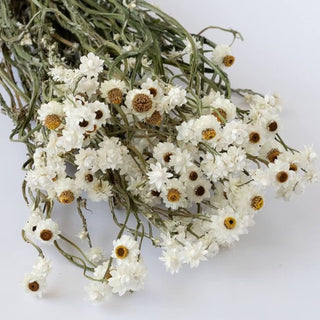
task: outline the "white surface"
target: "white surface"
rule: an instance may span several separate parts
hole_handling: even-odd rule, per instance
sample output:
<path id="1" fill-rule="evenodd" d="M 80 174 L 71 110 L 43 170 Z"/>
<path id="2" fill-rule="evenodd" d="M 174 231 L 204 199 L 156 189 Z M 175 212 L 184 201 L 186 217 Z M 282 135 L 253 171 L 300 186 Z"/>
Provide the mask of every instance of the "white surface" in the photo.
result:
<path id="1" fill-rule="evenodd" d="M 81 276 L 81 272 L 51 250 L 49 254 L 53 260 L 54 268 L 49 280 L 49 291 L 44 300 L 37 300 L 25 295 L 19 284 L 25 272 L 29 271 L 36 255 L 35 251 L 21 240 L 20 232 L 28 213 L 20 191 L 23 174 L 20 168 L 25 158 L 25 149 L 23 145 L 9 142 L 8 136 L 12 127 L 9 120 L 1 114 L 0 119 L 1 172 L 0 191 L 2 226 L 0 236 L 1 268 L 0 277 L 0 318 L 5 319 L 120 319 L 186 319 L 212 319 L 216 320 L 239 319 L 319 319 L 320 262 L 319 245 L 320 238 L 319 185 L 310 186 L 304 195 L 295 198 L 289 203 L 270 198 L 262 214 L 257 216 L 256 224 L 235 248 L 221 252 L 218 256 L 194 270 L 185 268 L 176 276 L 168 275 L 156 257 L 161 253 L 147 245 L 144 248 L 144 256 L 149 272 L 145 290 L 136 294 L 120 298 L 114 298 L 106 305 L 94 306 L 84 300 L 83 286 L 87 283 Z M 320 65 L 319 61 L 320 37 L 319 15 L 320 6 L 318 1 L 262 0 L 258 1 L 240 0 L 217 1 L 209 0 L 157 0 L 162 8 L 180 20 L 194 34 L 209 25 L 231 27 L 242 32 L 246 42 L 237 42 L 234 47 L 237 62 L 229 73 L 234 87 L 248 87 L 264 93 L 279 92 L 284 105 L 282 136 L 291 144 L 298 148 L 313 142 L 316 149 L 320 153 L 320 108 L 319 101 Z M 106 213 L 101 208 L 94 213 L 90 223 L 97 223 L 102 233 L 95 243 L 110 250 L 110 242 L 115 233 L 109 218 L 105 221 Z M 64 221 L 61 229 L 66 229 L 71 221 L 72 207 L 57 212 L 60 221 Z M 214 39 L 229 41 L 229 37 L 223 38 L 218 31 L 209 31 L 206 35 Z"/>

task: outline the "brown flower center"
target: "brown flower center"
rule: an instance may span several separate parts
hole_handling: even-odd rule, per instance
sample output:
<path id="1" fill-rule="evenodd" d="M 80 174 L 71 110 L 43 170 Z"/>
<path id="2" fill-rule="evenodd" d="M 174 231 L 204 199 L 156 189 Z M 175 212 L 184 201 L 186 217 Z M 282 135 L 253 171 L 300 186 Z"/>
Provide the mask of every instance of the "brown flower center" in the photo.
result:
<path id="1" fill-rule="evenodd" d="M 223 64 L 227 67 L 228 67 L 232 66 L 235 60 L 235 57 L 231 55 L 226 55 L 228 56 L 225 56 L 223 60 Z"/>
<path id="2" fill-rule="evenodd" d="M 195 194 L 198 196 L 203 196 L 205 193 L 205 188 L 202 186 L 198 186 L 195 190 Z"/>
<path id="3" fill-rule="evenodd" d="M 152 107 L 153 105 L 152 100 L 149 95 L 143 94 L 136 94 L 133 99 L 132 102 L 132 106 L 135 111 L 139 113 L 143 113 L 149 111 Z"/>
<path id="4" fill-rule="evenodd" d="M 159 197 L 160 196 L 160 192 L 156 191 L 157 190 L 152 190 L 151 193 L 151 195 L 155 197 Z"/>
<path id="5" fill-rule="evenodd" d="M 44 241 L 50 241 L 52 239 L 53 235 L 52 231 L 47 229 L 45 229 L 41 231 L 40 234 L 40 238 Z"/>
<path id="6" fill-rule="evenodd" d="M 289 177 L 288 173 L 284 171 L 281 171 L 277 173 L 276 178 L 278 182 L 283 183 L 287 181 Z"/>
<path id="7" fill-rule="evenodd" d="M 99 110 L 94 113 L 96 114 L 95 119 L 97 120 L 101 119 L 103 116 L 103 112 L 100 110 Z"/>
<path id="8" fill-rule="evenodd" d="M 260 196 L 256 196 L 251 199 L 251 207 L 255 210 L 259 210 L 263 207 L 264 203 L 264 199 Z"/>
<path id="9" fill-rule="evenodd" d="M 227 116 L 227 114 L 223 109 L 219 108 L 215 110 L 212 113 L 212 115 L 216 117 L 217 120 L 221 123 L 225 123 Z"/>
<path id="10" fill-rule="evenodd" d="M 298 171 L 298 167 L 295 163 L 291 163 L 289 169 L 290 170 L 295 172 Z"/>
<path id="11" fill-rule="evenodd" d="M 151 95 L 153 95 L 153 97 L 157 97 L 156 96 L 158 92 L 158 90 L 156 88 L 152 87 L 148 89 Z"/>
<path id="12" fill-rule="evenodd" d="M 171 159 L 172 153 L 168 152 L 169 153 L 164 154 L 163 159 L 166 163 L 169 163 Z"/>
<path id="13" fill-rule="evenodd" d="M 268 152 L 267 157 L 268 159 L 271 163 L 275 163 L 274 162 L 280 154 L 280 151 L 278 149 L 274 148 L 275 149 L 272 149 Z"/>
<path id="14" fill-rule="evenodd" d="M 192 171 L 191 173 L 190 171 L 189 178 L 191 181 L 196 181 L 198 178 L 198 173 L 194 171 Z"/>
<path id="15" fill-rule="evenodd" d="M 90 183 L 91 182 L 93 181 L 93 175 L 91 174 L 86 174 L 85 176 L 85 180 Z"/>
<path id="16" fill-rule="evenodd" d="M 112 104 L 119 104 L 121 103 L 123 99 L 123 95 L 121 90 L 119 88 L 115 88 L 111 90 L 107 93 L 108 98 Z"/>
<path id="17" fill-rule="evenodd" d="M 267 127 L 270 132 L 275 132 L 278 128 L 278 123 L 275 121 L 273 121 L 269 123 Z"/>
<path id="18" fill-rule="evenodd" d="M 31 291 L 36 292 L 40 289 L 40 286 L 38 282 L 36 281 L 32 281 L 34 282 L 30 282 L 28 285 L 28 287 Z"/>
<path id="19" fill-rule="evenodd" d="M 170 188 L 172 189 L 169 189 L 167 196 L 168 201 L 173 202 L 178 202 L 180 200 L 181 196 L 181 194 L 178 189 L 174 188 Z"/>
<path id="20" fill-rule="evenodd" d="M 74 194 L 69 190 L 65 191 L 64 191 L 58 196 L 58 200 L 62 203 L 65 204 L 69 204 L 73 202 L 74 198 Z"/>
<path id="21" fill-rule="evenodd" d="M 260 134 L 257 132 L 251 132 L 249 135 L 249 141 L 252 143 L 258 143 L 260 140 Z"/>
<path id="22" fill-rule="evenodd" d="M 128 256 L 129 252 L 129 249 L 126 247 L 122 245 L 120 245 L 116 247 L 115 250 L 116 257 L 119 259 L 124 259 Z"/>
<path id="23" fill-rule="evenodd" d="M 216 131 L 215 130 L 211 128 L 208 128 L 202 131 L 202 135 L 203 139 L 208 141 L 209 140 L 210 140 L 214 139 L 216 135 Z"/>
<path id="24" fill-rule="evenodd" d="M 44 124 L 48 129 L 53 130 L 57 129 L 57 128 L 61 125 L 62 121 L 59 116 L 55 114 L 50 114 L 52 115 L 47 115 L 44 121 Z"/>
<path id="25" fill-rule="evenodd" d="M 83 128 L 87 127 L 89 124 L 89 122 L 87 120 L 83 119 L 83 120 L 79 122 L 79 126 Z"/>
<path id="26" fill-rule="evenodd" d="M 160 125 L 162 121 L 162 116 L 159 111 L 154 111 L 150 118 L 147 119 L 146 122 L 151 125 Z"/>
<path id="27" fill-rule="evenodd" d="M 232 217 L 227 217 L 224 221 L 224 226 L 228 229 L 230 230 L 235 228 L 236 226 L 236 220 Z"/>

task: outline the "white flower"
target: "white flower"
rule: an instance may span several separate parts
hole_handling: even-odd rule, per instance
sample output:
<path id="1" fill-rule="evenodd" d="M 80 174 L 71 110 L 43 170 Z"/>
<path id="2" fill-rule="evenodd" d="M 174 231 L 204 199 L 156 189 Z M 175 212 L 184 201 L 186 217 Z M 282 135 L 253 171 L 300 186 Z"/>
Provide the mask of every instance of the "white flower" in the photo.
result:
<path id="1" fill-rule="evenodd" d="M 189 54 L 193 53 L 193 48 L 191 43 L 189 39 L 187 38 L 183 40 L 183 42 L 185 46 L 184 51 L 183 49 L 182 54 Z M 200 41 L 197 40 L 193 38 L 193 41 L 196 49 L 201 49 L 201 45 Z"/>
<path id="2" fill-rule="evenodd" d="M 189 183 L 187 186 L 187 192 L 188 198 L 191 202 L 200 203 L 205 199 L 211 198 L 210 197 L 210 193 L 211 185 L 210 181 L 202 179 L 197 179 L 197 181 L 193 183 Z"/>
<path id="3" fill-rule="evenodd" d="M 158 161 L 155 165 L 153 164 L 150 165 L 150 167 L 151 171 L 147 172 L 147 176 L 149 177 L 149 183 L 154 186 L 158 190 L 156 191 L 160 191 L 164 183 L 166 183 L 170 177 L 171 178 L 173 176 L 172 173 L 168 172 L 167 169 L 167 168 L 161 166 L 161 165 Z"/>
<path id="4" fill-rule="evenodd" d="M 91 247 L 87 252 L 87 254 L 86 254 L 89 260 L 90 261 L 95 264 L 96 264 L 100 262 L 105 259 L 105 255 L 103 249 L 99 247 Z"/>
<path id="5" fill-rule="evenodd" d="M 79 81 L 76 89 L 76 93 L 83 93 L 88 95 L 88 97 L 90 97 L 97 92 L 97 91 L 99 87 L 99 83 L 97 80 L 97 78 L 92 78 L 88 76 L 89 77 L 84 77 Z"/>
<path id="6" fill-rule="evenodd" d="M 43 220 L 42 214 L 37 212 L 33 212 L 28 219 L 23 229 L 25 232 L 27 237 L 33 239 L 36 235 L 35 231 L 36 233 L 37 225 L 38 223 Z"/>
<path id="7" fill-rule="evenodd" d="M 162 252 L 162 256 L 158 259 L 164 263 L 167 271 L 168 271 L 172 274 L 177 273 L 180 269 L 182 265 L 184 258 L 181 252 L 178 248 L 169 248 L 171 249 L 163 250 Z"/>
<path id="8" fill-rule="evenodd" d="M 141 120 L 148 118 L 152 115 L 155 110 L 155 105 L 153 96 L 148 89 L 133 89 L 128 92 L 126 97 L 125 104 L 131 112 Z"/>
<path id="9" fill-rule="evenodd" d="M 35 296 L 39 298 L 41 298 L 46 289 L 46 279 L 43 277 L 30 273 L 31 274 L 26 274 L 23 281 L 23 286 L 25 290 L 26 293 Z"/>
<path id="10" fill-rule="evenodd" d="M 114 79 L 113 79 L 106 81 L 102 82 L 100 90 L 102 94 L 100 95 L 104 98 L 105 98 L 108 103 L 120 104 L 121 103 L 123 99 L 123 95 L 127 92 L 127 87 L 125 82 L 120 80 Z"/>
<path id="11" fill-rule="evenodd" d="M 102 72 L 103 68 L 104 61 L 97 57 L 94 53 L 90 52 L 87 56 L 82 56 L 80 59 L 81 63 L 79 69 L 82 74 L 88 77 L 96 77 Z"/>
<path id="12" fill-rule="evenodd" d="M 239 236 L 243 234 L 247 234 L 248 232 L 247 228 L 249 224 L 249 216 L 244 216 L 240 217 L 240 215 L 234 211 L 231 207 L 227 207 L 218 210 L 218 214 L 211 217 L 212 222 L 211 227 L 214 232 L 215 236 L 216 242 L 221 245 L 229 246 L 235 241 L 239 241 Z"/>
<path id="13" fill-rule="evenodd" d="M 86 191 L 88 192 L 88 196 L 90 200 L 95 201 L 93 202 L 105 201 L 107 202 L 112 195 L 112 187 L 108 181 L 100 180 L 94 180 L 94 182 L 87 187 Z"/>
<path id="14" fill-rule="evenodd" d="M 51 260 L 50 260 L 47 258 L 38 257 L 34 263 L 32 270 L 32 274 L 33 274 L 40 277 L 45 278 L 47 277 L 51 270 Z"/>
<path id="15" fill-rule="evenodd" d="M 77 154 L 75 156 L 75 163 L 78 167 L 79 170 L 85 169 L 86 170 L 90 170 L 94 168 L 96 168 L 97 158 L 97 153 L 95 149 L 91 148 L 85 148 L 87 149 L 81 148 Z"/>
<path id="16" fill-rule="evenodd" d="M 160 164 L 164 166 L 168 166 L 171 165 L 171 156 L 175 154 L 177 147 L 173 144 L 169 142 L 166 142 L 162 143 L 158 143 L 154 148 L 153 152 L 153 156 Z"/>
<path id="17" fill-rule="evenodd" d="M 178 106 L 180 107 L 181 106 L 187 103 L 186 94 L 186 90 L 182 89 L 178 87 L 173 87 L 169 90 L 168 94 L 170 110 Z"/>
<path id="18" fill-rule="evenodd" d="M 126 292 L 131 291 L 138 291 L 143 289 L 146 276 L 146 269 L 144 265 L 140 262 L 134 262 L 129 263 L 125 263 L 119 264 L 115 270 L 111 270 L 111 277 L 109 280 L 109 284 L 112 288 L 112 293 L 118 293 L 120 297 L 126 293 Z"/>
<path id="19" fill-rule="evenodd" d="M 185 173 L 189 167 L 190 167 L 193 165 L 192 156 L 188 150 L 182 150 L 178 148 L 175 153 L 171 156 L 170 160 L 170 164 L 173 166 L 176 173 Z"/>
<path id="20" fill-rule="evenodd" d="M 215 65 L 221 68 L 224 68 L 225 66 L 224 60 L 226 56 L 231 56 L 231 47 L 227 45 L 217 45 L 213 50 L 212 61 Z"/>
<path id="21" fill-rule="evenodd" d="M 161 196 L 166 207 L 169 208 L 176 210 L 180 207 L 187 207 L 188 203 L 186 196 L 185 186 L 178 179 L 174 178 L 175 179 L 168 180 L 168 182 L 162 187 Z"/>
<path id="22" fill-rule="evenodd" d="M 62 118 L 64 115 L 63 106 L 64 105 L 56 101 L 50 101 L 49 103 L 43 104 L 41 105 L 39 110 L 38 111 L 39 117 L 38 117 L 40 121 L 45 121 L 46 117 L 49 115 L 56 115 Z"/>
<path id="23" fill-rule="evenodd" d="M 59 228 L 58 224 L 51 219 L 46 219 L 39 222 L 38 223 L 36 227 L 36 235 L 37 239 L 43 243 L 48 244 L 52 244 L 55 240 L 59 239 L 59 235 L 61 232 Z"/>
<path id="24" fill-rule="evenodd" d="M 112 295 L 111 287 L 105 282 L 103 282 L 91 281 L 88 286 L 84 287 L 88 295 L 88 299 L 93 302 L 99 302 L 103 300 L 108 300 Z"/>
<path id="25" fill-rule="evenodd" d="M 204 115 L 197 119 L 194 124 L 194 129 L 197 143 L 200 142 L 204 142 L 210 144 L 211 146 L 215 146 L 221 138 L 221 131 L 220 124 L 216 118 L 212 115 Z"/>
<path id="26" fill-rule="evenodd" d="M 185 263 L 189 264 L 191 268 L 194 268 L 199 266 L 200 261 L 205 261 L 207 260 L 206 256 L 208 252 L 204 243 L 200 240 L 193 243 L 188 242 L 183 248 L 182 254 L 184 263 Z"/>
<path id="27" fill-rule="evenodd" d="M 151 78 L 147 78 L 141 85 L 141 88 L 149 90 L 149 91 L 153 96 L 155 101 L 158 102 L 163 98 L 163 90 L 161 86 L 160 85 L 158 80 L 152 80 Z"/>
<path id="28" fill-rule="evenodd" d="M 139 251 L 140 253 L 139 247 L 137 241 L 132 238 L 132 236 L 126 235 L 122 235 L 120 239 L 113 241 L 113 246 L 112 257 L 117 259 L 117 263 L 119 264 L 123 263 L 127 263 L 131 264 L 132 261 L 136 261 L 138 257 Z"/>

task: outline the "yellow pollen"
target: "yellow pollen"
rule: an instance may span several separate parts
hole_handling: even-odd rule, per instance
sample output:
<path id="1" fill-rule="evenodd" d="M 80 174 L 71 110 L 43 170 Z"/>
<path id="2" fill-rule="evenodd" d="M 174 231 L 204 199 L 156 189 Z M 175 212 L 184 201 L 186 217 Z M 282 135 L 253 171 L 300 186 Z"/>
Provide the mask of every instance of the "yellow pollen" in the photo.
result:
<path id="1" fill-rule="evenodd" d="M 236 226 L 236 220 L 232 217 L 227 217 L 224 221 L 224 226 L 228 229 L 230 230 L 235 228 Z"/>
<path id="2" fill-rule="evenodd" d="M 214 129 L 208 128 L 202 131 L 202 135 L 203 139 L 209 141 L 207 140 L 211 140 L 214 139 L 216 135 L 216 131 Z"/>
<path id="3" fill-rule="evenodd" d="M 119 104 L 121 103 L 123 99 L 123 95 L 121 90 L 119 88 L 115 88 L 111 90 L 107 93 L 108 98 L 112 104 Z"/>
<path id="4" fill-rule="evenodd" d="M 278 149 L 274 148 L 275 149 L 272 149 L 268 152 L 267 157 L 269 161 L 269 162 L 274 163 L 274 162 L 280 154 L 280 151 Z"/>
<path id="5" fill-rule="evenodd" d="M 212 113 L 213 117 L 214 115 L 218 121 L 218 122 L 223 123 L 225 123 L 227 116 L 227 114 L 223 109 L 219 108 L 218 109 L 213 111 Z"/>
<path id="6" fill-rule="evenodd" d="M 289 177 L 288 173 L 284 171 L 280 171 L 282 172 L 278 172 L 276 176 L 277 181 L 281 183 L 283 183 L 287 181 Z"/>
<path id="7" fill-rule="evenodd" d="M 256 196 L 251 199 L 251 207 L 255 210 L 259 210 L 263 207 L 264 203 L 264 199 L 260 196 Z"/>
<path id="8" fill-rule="evenodd" d="M 172 188 L 170 189 L 169 190 L 167 196 L 168 201 L 173 202 L 178 202 L 180 200 L 181 196 L 181 194 L 178 189 Z"/>
<path id="9" fill-rule="evenodd" d="M 226 55 L 228 56 L 225 56 L 223 60 L 223 64 L 227 67 L 228 67 L 232 66 L 235 60 L 235 57 L 231 55 Z"/>
<path id="10" fill-rule="evenodd" d="M 28 285 L 28 287 L 31 291 L 35 292 L 39 290 L 40 286 L 38 282 L 36 281 L 32 281 L 34 282 L 30 282 Z"/>
<path id="11" fill-rule="evenodd" d="M 143 113 L 149 111 L 152 107 L 153 105 L 152 100 L 149 95 L 143 94 L 136 94 L 133 99 L 132 102 L 132 106 L 135 111 L 139 113 Z"/>
<path id="12" fill-rule="evenodd" d="M 159 111 L 155 111 L 151 116 L 151 117 L 146 120 L 147 123 L 151 125 L 160 125 L 162 121 L 162 116 Z"/>
<path id="13" fill-rule="evenodd" d="M 249 135 L 249 141 L 252 143 L 258 143 L 260 140 L 260 134 L 257 132 L 251 132 Z"/>
<path id="14" fill-rule="evenodd" d="M 74 198 L 74 194 L 71 191 L 67 190 L 69 191 L 64 191 L 58 196 L 58 200 L 62 203 L 65 204 L 69 204 L 73 202 Z"/>
<path id="15" fill-rule="evenodd" d="M 47 115 L 44 121 L 44 124 L 48 129 L 53 130 L 57 129 L 57 128 L 61 125 L 62 121 L 59 116 L 55 114 L 50 114 L 52 115 Z"/>
<path id="16" fill-rule="evenodd" d="M 40 234 L 40 238 L 44 241 L 48 241 L 52 239 L 53 235 L 52 231 L 47 229 L 43 229 L 45 230 L 42 230 Z"/>
<path id="17" fill-rule="evenodd" d="M 120 245 L 116 247 L 115 250 L 116 257 L 119 259 L 124 259 L 128 256 L 129 252 L 129 249 L 126 247 L 122 245 Z"/>

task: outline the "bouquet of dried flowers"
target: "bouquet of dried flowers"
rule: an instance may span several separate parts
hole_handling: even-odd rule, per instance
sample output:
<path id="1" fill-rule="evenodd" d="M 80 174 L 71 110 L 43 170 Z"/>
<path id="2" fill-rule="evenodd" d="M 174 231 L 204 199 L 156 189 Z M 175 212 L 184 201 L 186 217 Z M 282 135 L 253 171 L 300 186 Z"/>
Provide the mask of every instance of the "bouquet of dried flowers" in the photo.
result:
<path id="1" fill-rule="evenodd" d="M 250 90 L 232 89 L 226 71 L 236 61 L 230 50 L 234 40 L 243 38 L 236 30 L 213 27 L 234 36 L 231 45 L 216 44 L 204 36 L 205 29 L 198 34 L 190 34 L 181 24 L 161 10 L 145 1 L 95 0 L 2 0 L 0 5 L 2 61 L 0 67 L 0 82 L 8 97 L 0 96 L 2 111 L 11 118 L 15 126 L 10 138 L 27 146 L 28 158 L 22 167 L 26 172 L 22 193 L 30 209 L 30 215 L 22 232 L 23 239 L 35 247 L 39 255 L 30 273 L 25 276 L 24 283 L 27 292 L 39 296 L 44 292 L 51 262 L 45 255 L 44 245 L 53 245 L 70 262 L 83 269 L 84 276 L 90 280 L 87 289 L 90 299 L 96 301 L 108 298 L 112 293 L 121 295 L 143 289 L 146 273 L 141 252 L 143 240 L 148 239 L 163 251 L 160 259 L 171 273 L 178 272 L 183 263 L 195 268 L 203 261 L 217 254 L 220 248 L 232 246 L 254 223 L 254 218 L 264 205 L 264 192 L 267 186 L 273 186 L 278 197 L 289 199 L 293 194 L 302 192 L 307 184 L 317 180 L 318 173 L 314 166 L 316 155 L 310 146 L 299 152 L 286 144 L 279 134 L 279 115 L 281 107 L 277 96 L 264 96 Z M 87 200 L 107 202 L 112 216 L 119 229 L 111 254 L 105 257 L 103 248 L 93 245 L 90 235 L 96 230 L 89 230 L 86 220 Z M 75 206 L 74 219 L 81 219 L 83 227 L 77 236 L 85 242 L 79 245 L 75 237 L 56 222 L 54 206 L 57 201 L 63 204 Z M 72 253 L 66 246 L 77 252 Z"/>

